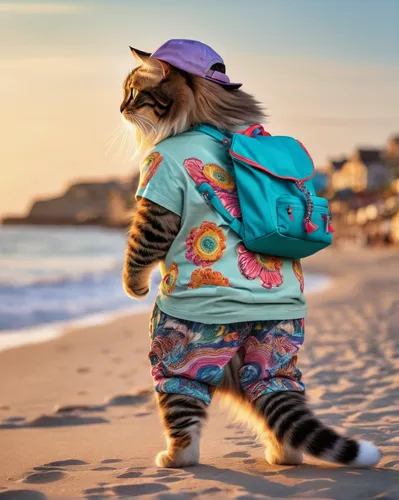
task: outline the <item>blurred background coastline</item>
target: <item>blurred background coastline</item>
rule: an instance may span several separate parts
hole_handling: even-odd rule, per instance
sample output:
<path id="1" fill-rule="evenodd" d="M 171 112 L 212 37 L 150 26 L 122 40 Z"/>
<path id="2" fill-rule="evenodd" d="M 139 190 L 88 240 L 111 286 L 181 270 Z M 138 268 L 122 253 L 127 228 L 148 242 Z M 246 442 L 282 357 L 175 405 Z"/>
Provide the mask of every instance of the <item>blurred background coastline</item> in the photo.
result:
<path id="1" fill-rule="evenodd" d="M 316 165 L 316 172 L 313 181 L 318 195 L 326 196 L 330 201 L 337 233 L 335 243 L 352 243 L 362 246 L 377 244 L 399 245 L 399 133 L 388 138 L 386 144 L 381 148 L 363 146 L 355 148 L 350 156 L 332 157 L 321 165 Z M 35 199 L 24 216 L 5 216 L 2 221 L 3 225 L 97 226 L 119 228 L 127 228 L 133 212 L 134 204 L 134 197 L 139 181 L 139 174 L 137 173 L 128 178 L 99 181 L 72 182 L 61 195 L 52 197 Z"/>
<path id="2" fill-rule="evenodd" d="M 154 272 L 151 292 L 144 302 L 131 301 L 124 293 L 121 282 L 121 274 L 126 236 L 134 208 L 134 195 L 140 178 L 137 172 L 128 177 L 100 180 L 71 182 L 65 191 L 58 196 L 33 199 L 26 215 L 3 218 L 0 228 L 0 350 L 28 343 L 42 342 L 60 335 L 66 327 L 102 323 L 116 314 L 137 313 L 150 310 L 160 279 L 159 272 Z M 383 148 L 358 147 L 347 157 L 332 158 L 316 168 L 314 182 L 317 194 L 329 198 L 335 232 L 334 248 L 399 247 L 399 135 L 392 134 Z M 307 292 L 322 289 L 328 281 L 327 274 L 313 274 L 307 275 Z"/>
<path id="3" fill-rule="evenodd" d="M 228 23 L 224 3 L 205 0 L 199 5 L 181 0 L 143 2 L 95 0 L 67 1 L 0 0 L 0 59 L 3 72 L 0 81 L 1 178 L 0 189 L 0 345 L 15 345 L 24 339 L 47 338 L 71 321 L 103 321 L 102 315 L 151 307 L 159 275 L 155 274 L 152 294 L 143 305 L 125 297 L 120 277 L 128 225 L 132 215 L 138 179 L 135 145 L 119 113 L 122 81 L 134 65 L 128 45 L 151 51 L 170 37 L 199 39 L 213 46 L 225 59 L 231 79 L 244 82 L 244 89 L 264 104 L 268 118 L 265 128 L 274 135 L 290 134 L 304 143 L 312 155 L 317 169 L 314 180 L 318 193 L 330 198 L 336 248 L 388 246 L 399 246 L 399 75 L 398 2 L 387 0 L 382 4 L 372 0 L 344 2 L 254 0 L 247 12 L 238 0 L 228 1 Z M 321 285 L 321 277 L 307 273 L 307 292 Z"/>

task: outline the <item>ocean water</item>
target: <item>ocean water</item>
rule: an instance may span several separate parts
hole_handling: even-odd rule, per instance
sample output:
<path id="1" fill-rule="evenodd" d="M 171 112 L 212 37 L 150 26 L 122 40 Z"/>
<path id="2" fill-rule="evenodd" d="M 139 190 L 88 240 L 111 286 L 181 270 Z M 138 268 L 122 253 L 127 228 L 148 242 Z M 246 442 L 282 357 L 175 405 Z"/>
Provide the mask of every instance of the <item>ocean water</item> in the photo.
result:
<path id="1" fill-rule="evenodd" d="M 0 226 L 0 350 L 17 345 L 42 341 L 55 337 L 69 324 L 97 324 L 118 313 L 132 312 L 150 308 L 155 298 L 160 279 L 159 272 L 154 272 L 150 295 L 143 301 L 135 301 L 126 296 L 122 287 L 121 275 L 126 239 L 126 235 L 120 230 L 84 227 L 71 228 L 39 227 L 22 227 Z M 307 292 L 326 286 L 325 276 L 306 276 Z"/>
<path id="2" fill-rule="evenodd" d="M 160 279 L 158 274 L 154 274 L 151 294 L 142 302 L 135 301 L 126 296 L 122 287 L 121 275 L 126 238 L 122 231 L 85 227 L 70 228 L 40 227 L 22 227 L 0 226 L 0 348 L 52 338 L 67 324 L 79 320 L 79 324 L 99 323 L 112 313 L 140 310 L 150 307 L 155 298 L 157 285 Z"/>

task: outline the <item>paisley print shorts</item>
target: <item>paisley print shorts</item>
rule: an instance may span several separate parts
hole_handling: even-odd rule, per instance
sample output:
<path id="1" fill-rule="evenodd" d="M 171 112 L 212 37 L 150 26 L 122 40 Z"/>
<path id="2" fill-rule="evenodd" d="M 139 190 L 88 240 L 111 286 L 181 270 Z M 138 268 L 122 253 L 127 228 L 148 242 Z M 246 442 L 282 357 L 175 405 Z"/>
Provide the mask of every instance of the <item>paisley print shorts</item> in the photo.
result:
<path id="1" fill-rule="evenodd" d="M 151 345 L 149 356 L 152 367 L 151 371 L 156 391 L 163 393 L 173 393 L 185 395 L 200 399 L 209 404 L 214 391 L 221 382 L 225 366 L 240 348 L 243 355 L 243 364 L 239 371 L 240 383 L 249 400 L 253 401 L 263 394 L 278 391 L 305 391 L 304 385 L 301 381 L 301 373 L 296 366 L 298 351 L 304 340 L 304 319 L 286 320 L 274 320 L 236 323 L 221 325 L 200 323 L 177 319 L 162 312 L 156 305 L 150 323 Z"/>

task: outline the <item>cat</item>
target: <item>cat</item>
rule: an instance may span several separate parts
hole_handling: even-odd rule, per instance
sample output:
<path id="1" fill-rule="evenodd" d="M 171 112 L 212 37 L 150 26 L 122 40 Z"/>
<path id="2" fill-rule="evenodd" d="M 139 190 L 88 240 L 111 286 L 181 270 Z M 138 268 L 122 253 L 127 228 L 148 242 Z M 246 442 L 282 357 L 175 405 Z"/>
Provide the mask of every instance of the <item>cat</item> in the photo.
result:
<path id="1" fill-rule="evenodd" d="M 150 56 L 151 54 L 131 49 L 138 66 L 128 76 L 124 83 L 124 98 L 120 109 L 124 119 L 133 124 L 141 148 L 147 152 L 167 138 L 180 135 L 204 122 L 224 131 L 233 132 L 249 124 L 260 123 L 266 119 L 261 105 L 253 97 L 240 89 L 232 89 L 183 70 Z M 266 447 L 266 461 L 271 464 L 302 464 L 304 453 L 330 462 L 358 467 L 374 466 L 380 459 L 380 452 L 372 443 L 345 438 L 321 423 L 308 406 L 304 392 L 289 390 L 265 393 L 250 402 L 241 386 L 239 374 L 244 362 L 243 352 L 240 348 L 225 367 L 217 392 L 225 396 L 249 418 Z M 149 290 L 150 275 L 156 264 L 164 265 L 167 254 L 179 234 L 183 221 L 182 216 L 144 197 L 139 197 L 134 218 L 131 224 L 127 246 L 123 274 L 123 286 L 128 295 L 137 299 L 145 297 Z M 159 391 L 157 397 L 167 439 L 167 450 L 158 454 L 156 464 L 162 467 L 178 467 L 197 464 L 199 460 L 199 445 L 201 430 L 207 417 L 208 405 L 204 400 L 184 394 Z M 225 74 L 225 66 L 219 62 L 210 69 Z M 172 289 L 174 276 L 171 271 L 165 285 Z M 205 275 L 200 267 L 197 273 Z M 211 267 L 207 274 L 211 275 L 213 271 Z"/>

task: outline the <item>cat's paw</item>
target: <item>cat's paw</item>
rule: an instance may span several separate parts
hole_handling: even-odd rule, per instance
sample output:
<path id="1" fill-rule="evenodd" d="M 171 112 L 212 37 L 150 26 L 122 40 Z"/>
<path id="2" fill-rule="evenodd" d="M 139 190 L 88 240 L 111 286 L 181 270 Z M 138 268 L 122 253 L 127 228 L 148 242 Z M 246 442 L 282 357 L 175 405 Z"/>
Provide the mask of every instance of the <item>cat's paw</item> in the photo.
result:
<path id="1" fill-rule="evenodd" d="M 292 449 L 284 448 L 278 449 L 278 450 L 273 447 L 267 447 L 265 453 L 265 457 L 267 462 L 271 465 L 301 465 L 303 462 L 303 454 L 300 452 Z"/>
<path id="2" fill-rule="evenodd" d="M 125 281 L 123 283 L 123 287 L 126 294 L 130 297 L 134 299 L 139 300 L 143 299 L 147 296 L 149 292 L 149 288 L 147 287 L 135 288 Z"/>
<path id="3" fill-rule="evenodd" d="M 167 451 L 163 451 L 157 454 L 155 462 L 158 467 L 169 468 L 177 467 L 177 465 L 175 465 L 174 460 L 170 457 L 169 456 Z"/>
<path id="4" fill-rule="evenodd" d="M 170 457 L 167 451 L 163 451 L 158 454 L 155 461 L 158 467 L 169 468 L 177 468 L 191 466 L 199 464 L 199 458 L 198 454 L 190 453 L 190 450 L 186 449 L 181 452 L 175 457 Z"/>

